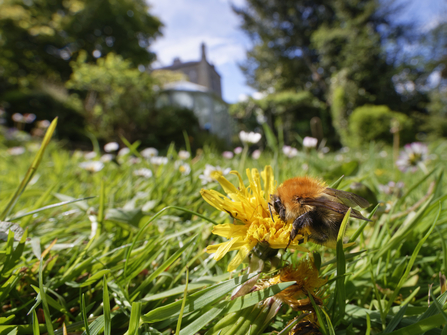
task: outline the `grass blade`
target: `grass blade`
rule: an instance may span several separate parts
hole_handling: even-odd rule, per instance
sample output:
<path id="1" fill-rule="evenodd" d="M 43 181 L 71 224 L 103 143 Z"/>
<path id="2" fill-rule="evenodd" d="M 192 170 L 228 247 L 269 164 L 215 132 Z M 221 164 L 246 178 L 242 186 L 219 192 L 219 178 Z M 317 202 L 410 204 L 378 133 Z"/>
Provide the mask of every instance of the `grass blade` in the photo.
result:
<path id="1" fill-rule="evenodd" d="M 46 293 L 43 282 L 43 259 L 40 260 L 39 271 L 39 287 L 41 300 L 44 312 L 46 327 L 47 325 L 47 330 L 48 334 L 53 335 L 54 335 L 54 331 L 53 326 L 51 320 L 51 316 L 47 300 Z"/>
<path id="2" fill-rule="evenodd" d="M 38 167 L 42 159 L 44 153 L 55 130 L 57 123 L 57 116 L 52 122 L 49 127 L 43 139 L 42 144 L 26 174 L 18 188 L 3 211 L 0 216 L 0 220 L 4 220 L 9 215 L 11 211 L 14 207 L 17 201 L 21 195 L 32 178 Z"/>
<path id="3" fill-rule="evenodd" d="M 351 212 L 351 208 L 348 209 L 341 224 L 337 239 L 336 251 L 337 267 L 337 276 L 335 289 L 335 293 L 337 304 L 334 304 L 333 315 L 335 315 L 336 307 L 338 304 L 338 311 L 337 316 L 334 320 L 337 325 L 344 317 L 345 313 L 346 301 L 345 276 L 346 270 L 346 261 L 344 252 L 343 247 L 343 238 L 344 234 Z"/>
<path id="4" fill-rule="evenodd" d="M 189 277 L 189 270 L 190 269 L 186 268 L 186 283 L 184 293 L 183 300 L 179 316 L 176 330 L 176 334 L 179 335 L 179 334 L 181 327 L 181 323 L 185 306 L 187 298 L 188 287 Z"/>
<path id="5" fill-rule="evenodd" d="M 439 209 L 437 214 L 431 226 L 425 235 L 419 242 L 414 250 L 414 251 L 407 266 L 406 270 L 404 274 L 401 278 L 398 284 L 392 294 L 388 302 L 387 309 L 385 310 L 389 311 L 400 290 L 404 284 L 409 274 L 419 252 L 426 240 L 434 229 L 439 217 L 441 213 L 441 209 L 442 209 L 440 202 L 439 205 Z"/>
<path id="6" fill-rule="evenodd" d="M 141 314 L 142 306 L 141 302 L 133 302 L 132 305 L 131 310 L 131 314 L 129 322 L 129 327 L 127 333 L 127 335 L 136 335 L 138 334 L 138 330 L 140 326 L 140 318 Z"/>
<path id="7" fill-rule="evenodd" d="M 103 280 L 103 305 L 104 325 L 104 335 L 110 335 L 111 333 L 111 325 L 110 304 L 110 300 L 106 278 L 104 275 Z"/>
<path id="8" fill-rule="evenodd" d="M 86 335 L 90 335 L 89 325 L 88 322 L 86 310 L 85 299 L 85 294 L 82 294 L 81 299 L 81 309 L 82 317 L 84 324 L 85 331 Z"/>

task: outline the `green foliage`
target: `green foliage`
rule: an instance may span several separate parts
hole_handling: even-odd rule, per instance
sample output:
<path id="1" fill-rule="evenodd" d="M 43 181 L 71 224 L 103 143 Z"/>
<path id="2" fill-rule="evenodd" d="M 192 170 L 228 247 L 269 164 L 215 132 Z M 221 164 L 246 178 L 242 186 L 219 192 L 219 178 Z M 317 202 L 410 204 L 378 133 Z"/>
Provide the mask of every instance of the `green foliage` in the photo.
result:
<path id="1" fill-rule="evenodd" d="M 158 35 L 161 24 L 158 19 L 148 13 L 148 6 L 143 0 L 95 0 L 91 1 L 81 0 L 54 1 L 38 0 L 27 2 L 16 0 L 9 0 L 0 2 L 0 88 L 37 86 L 36 80 L 41 77 L 58 82 L 67 80 L 71 72 L 69 65 L 69 60 L 76 56 L 80 50 L 86 50 L 88 61 L 94 60 L 93 51 L 97 50 L 104 54 L 113 52 L 131 61 L 134 66 L 141 64 L 146 65 L 154 59 L 154 55 L 147 51 L 150 39 Z"/>
<path id="2" fill-rule="evenodd" d="M 37 120 L 52 120 L 58 116 L 60 124 L 58 128 L 57 135 L 59 139 L 69 140 L 72 143 L 86 142 L 87 138 L 85 135 L 85 120 L 79 110 L 78 106 L 73 105 L 74 101 L 68 97 L 66 92 L 61 91 L 62 96 L 56 97 L 42 87 L 42 89 L 28 90 L 20 90 L 8 91 L 1 97 L 8 112 L 8 126 L 13 126 L 10 116 L 11 112 L 25 114 L 31 112 L 35 114 Z M 26 126 L 25 131 L 32 130 Z"/>
<path id="3" fill-rule="evenodd" d="M 98 334 L 104 332 L 167 334 L 174 330 L 182 313 L 180 334 L 206 333 L 215 334 L 250 320 L 257 334 L 279 332 L 297 316 L 305 316 L 285 306 L 274 310 L 265 309 L 260 302 L 295 282 L 285 282 L 230 300 L 231 291 L 256 274 L 226 273 L 231 253 L 217 261 L 203 251 L 207 245 L 223 242 L 222 238 L 211 233 L 214 223 L 231 223 L 233 219 L 206 204 L 199 194 L 201 188 L 221 190 L 215 182 L 203 186 L 200 177 L 207 163 L 237 170 L 241 158 L 223 159 L 216 151 L 206 148 L 190 160 L 192 174 L 182 176 L 175 162 L 176 150 L 170 149 L 168 164 L 156 166 L 145 160 L 136 163 L 128 157 L 119 157 L 120 166 L 109 161 L 101 171 L 89 172 L 81 169 L 82 156 L 64 151 L 56 146 L 44 146 L 49 154 L 37 154 L 42 160 L 25 189 L 17 187 L 31 165 L 34 172 L 33 155 L 11 156 L 2 148 L 0 209 L 5 210 L 13 197 L 16 204 L 6 219 L 17 225 L 0 223 L 0 303 L 4 306 L 0 312 L 0 333 L 8 333 L 17 328 L 22 334 L 59 333 L 63 322 L 70 333 Z M 439 169 L 424 176 L 422 171 L 405 174 L 394 168 L 389 148 L 373 146 L 368 154 L 361 150 L 326 154 L 300 152 L 296 158 L 288 159 L 277 153 L 263 153 L 259 160 L 247 159 L 245 167 L 261 168 L 278 160 L 277 181 L 299 175 L 327 176 L 326 183 L 343 191 L 360 181 L 376 193 L 378 199 L 389 204 L 391 209 L 377 210 L 369 215 L 373 222 L 348 221 L 345 237 L 357 237 L 355 246 L 343 249 L 341 232 L 337 252 L 322 246 L 307 244 L 319 262 L 320 275 L 328 279 L 323 306 L 315 304 L 323 332 L 330 334 L 355 332 L 363 335 L 369 328 L 373 333 L 420 334 L 419 329 L 440 331 L 445 322 L 444 316 L 447 293 L 442 294 L 438 279 L 439 272 L 445 273 L 446 254 L 442 252 L 442 240 L 447 231 L 445 183 L 442 173 L 446 143 L 440 142 L 432 146 L 433 161 L 426 163 L 429 169 Z M 392 180 L 405 182 L 404 195 L 385 193 L 378 188 Z M 299 264 L 302 253 L 289 251 L 280 253 L 291 264 Z M 152 168 L 154 176 L 146 179 L 133 173 L 142 168 Z M 226 175 L 231 182 L 237 186 L 237 177 Z M 377 160 L 379 150 L 389 154 Z M 14 198 L 13 193 L 18 188 L 21 197 Z M 23 236 L 15 236 L 8 226 Z M 346 175 L 331 175 L 335 170 Z M 427 301 L 431 284 L 430 307 Z"/>
<path id="4" fill-rule="evenodd" d="M 245 6 L 233 8 L 242 20 L 242 28 L 252 40 L 253 46 L 247 53 L 247 59 L 241 66 L 249 84 L 260 92 L 281 91 L 309 91 L 320 103 L 320 118 L 330 127 L 325 129 L 326 135 L 333 144 L 338 139 L 345 146 L 349 145 L 348 117 L 355 108 L 368 104 L 386 105 L 407 115 L 411 115 L 415 111 L 424 115 L 427 103 L 426 76 L 431 67 L 429 60 L 411 55 L 406 55 L 401 46 L 407 38 L 413 43 L 417 34 L 410 25 L 404 26 L 394 21 L 394 16 L 399 14 L 399 7 L 390 2 L 381 2 L 377 0 L 322 0 L 316 1 L 296 0 L 248 0 Z M 333 134 L 333 127 L 338 134 Z M 285 112 L 293 114 L 294 110 Z"/>
<path id="5" fill-rule="evenodd" d="M 122 136 L 132 142 L 139 140 L 146 146 L 164 147 L 172 141 L 180 145 L 184 142 L 182 129 L 188 129 L 193 133 L 199 132 L 198 121 L 192 111 L 183 108 L 167 106 L 163 107 L 155 107 L 156 94 L 153 89 L 154 85 L 161 83 L 156 81 L 148 74 L 133 67 L 130 61 L 124 59 L 120 56 L 110 53 L 104 58 L 99 58 L 96 64 L 85 63 L 85 54 L 81 54 L 77 61 L 71 63 L 73 73 L 70 79 L 66 84 L 67 88 L 76 91 L 70 96 L 77 106 L 82 106 L 80 112 L 84 117 L 87 130 L 101 141 L 116 141 Z"/>
<path id="6" fill-rule="evenodd" d="M 72 86 L 96 85 L 93 90 L 104 93 L 108 84 L 110 89 L 121 88 L 134 85 L 136 80 L 140 80 L 142 85 L 149 85 L 145 88 L 151 95 L 153 83 L 150 78 L 143 78 L 136 69 L 139 66 L 147 67 L 156 57 L 148 49 L 153 39 L 160 35 L 161 22 L 149 13 L 149 7 L 144 0 L 70 0 L 62 1 L 40 0 L 27 1 L 15 0 L 0 1 L 0 105 L 10 116 L 14 113 L 35 113 L 38 120 L 51 119 L 59 115 L 62 125 L 59 129 L 59 137 L 77 142 L 86 142 L 85 123 L 96 120 L 95 116 L 81 117 L 89 113 L 94 113 L 89 104 L 84 105 L 87 91 L 79 91 L 80 98 L 68 94 L 64 86 L 72 74 L 73 69 L 70 65 L 74 59 L 78 59 L 77 76 L 82 72 L 79 60 L 85 61 L 83 70 L 93 70 L 90 77 L 71 79 Z M 114 119 L 108 112 L 118 103 L 111 95 L 102 101 L 107 107 L 93 101 L 97 115 L 104 108 L 104 128 L 99 124 L 94 124 L 92 131 L 106 137 L 116 124 Z M 118 82 L 113 85 L 109 82 L 101 86 L 96 80 L 103 79 L 107 81 L 106 74 L 93 71 L 96 58 L 106 54 L 119 55 L 114 58 L 110 57 L 108 69 L 118 66 L 112 74 Z M 127 91 L 125 96 L 118 92 L 120 99 L 140 114 L 144 104 L 148 102 L 144 93 L 140 90 L 134 93 Z M 132 116 L 123 116 L 123 110 L 118 107 L 117 112 L 123 123 L 127 122 Z M 128 71 L 121 77 L 115 75 L 119 70 L 124 68 Z M 124 133 L 129 133 L 134 125 L 130 124 L 128 129 L 123 129 Z M 141 115 L 135 115 L 135 122 L 141 122 Z M 127 59 L 120 63 L 118 59 Z"/>
<path id="7" fill-rule="evenodd" d="M 345 89 L 340 86 L 333 88 L 331 109 L 332 123 L 338 134 L 343 145 L 347 145 L 348 141 L 348 131 L 347 110 L 345 93 Z"/>
<path id="8" fill-rule="evenodd" d="M 318 116 L 323 119 L 323 127 L 326 137 L 330 132 L 331 125 L 324 119 L 325 115 L 322 110 L 321 104 L 310 92 L 306 91 L 295 92 L 293 91 L 282 91 L 269 94 L 258 100 L 250 98 L 249 100 L 233 104 L 230 109 L 230 113 L 238 121 L 240 129 L 254 129 L 264 122 L 272 129 L 277 129 L 278 122 L 283 125 L 284 139 L 286 143 L 295 143 L 297 134 L 302 137 L 311 135 L 310 121 L 313 117 Z"/>
<path id="9" fill-rule="evenodd" d="M 99 58 L 96 64 L 85 63 L 86 54 L 82 53 L 76 62 L 72 62 L 73 73 L 66 85 L 68 89 L 76 90 L 81 93 L 87 92 L 80 105 L 84 107 L 82 111 L 86 121 L 87 129 L 100 139 L 108 141 L 115 139 L 121 135 L 132 141 L 136 140 L 135 137 L 139 130 L 139 125 L 149 121 L 150 110 L 154 104 L 154 94 L 152 88 L 154 82 L 150 76 L 132 67 L 131 62 L 111 53 L 104 58 Z"/>
<path id="10" fill-rule="evenodd" d="M 380 106 L 366 105 L 361 107 L 356 108 L 350 116 L 349 121 L 350 138 L 353 145 L 362 145 L 367 144 L 372 141 L 376 141 L 391 144 L 393 140 L 393 135 L 390 130 L 393 126 L 393 122 L 397 121 L 399 125 L 401 140 L 404 143 L 409 143 L 414 139 L 415 133 L 412 120 L 404 114 L 392 111 L 386 106 Z"/>

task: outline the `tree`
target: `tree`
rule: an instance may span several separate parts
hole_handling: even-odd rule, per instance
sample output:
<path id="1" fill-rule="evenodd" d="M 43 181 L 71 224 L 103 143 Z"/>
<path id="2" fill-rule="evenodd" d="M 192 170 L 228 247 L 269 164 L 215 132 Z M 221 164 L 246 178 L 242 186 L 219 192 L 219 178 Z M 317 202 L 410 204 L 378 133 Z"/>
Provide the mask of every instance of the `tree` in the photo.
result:
<path id="1" fill-rule="evenodd" d="M 253 48 L 247 52 L 247 61 L 241 66 L 250 85 L 261 91 L 272 90 L 277 92 L 286 90 L 309 91 L 326 106 L 326 113 L 331 112 L 334 126 L 340 134 L 347 130 L 347 120 L 350 113 L 357 107 L 365 104 L 388 105 L 393 109 L 408 113 L 417 106 L 418 100 L 411 97 L 402 109 L 402 96 L 396 91 L 392 77 L 399 72 L 399 60 L 394 53 L 397 48 L 390 48 L 397 39 L 405 37 L 402 27 L 391 23 L 390 14 L 393 10 L 377 0 L 284 0 L 248 0 L 246 6 L 241 8 L 234 7 L 234 11 L 242 18 L 242 27 L 253 40 Z"/>
<path id="2" fill-rule="evenodd" d="M 160 32 L 161 23 L 158 19 L 148 13 L 149 6 L 142 0 L 70 0 L 62 1 L 40 0 L 5 0 L 0 3 L 0 93 L 8 89 L 37 86 L 42 79 L 53 82 L 65 82 L 72 72 L 68 62 L 77 56 L 80 50 L 87 50 L 87 60 L 91 61 L 103 54 L 113 52 L 131 61 L 134 66 L 147 65 L 154 59 L 154 54 L 148 51 L 150 43 Z"/>
<path id="3" fill-rule="evenodd" d="M 177 74 L 159 73 L 155 76 L 158 80 L 132 66 L 131 61 L 125 60 L 120 56 L 112 53 L 98 59 L 95 64 L 86 62 L 87 52 L 82 52 L 76 61 L 70 62 L 73 72 L 66 86 L 73 92 L 69 99 L 72 105 L 77 107 L 79 113 L 83 115 L 86 122 L 86 130 L 102 141 L 119 141 L 121 135 L 131 142 L 142 141 L 144 145 L 150 145 L 160 147 L 172 141 L 180 144 L 184 143 L 183 129 L 194 129 L 194 132 L 199 130 L 199 123 L 192 111 L 174 107 L 156 108 L 156 101 L 157 96 L 153 88 L 156 84 L 161 85 L 163 80 L 169 80 L 176 77 Z"/>
<path id="4" fill-rule="evenodd" d="M 61 122 L 59 135 L 72 141 L 79 142 L 87 139 L 84 132 L 87 119 L 79 99 L 73 99 L 65 87 L 65 83 L 70 77 L 72 73 L 71 61 L 83 54 L 83 66 L 87 67 L 102 55 L 113 53 L 116 59 L 126 59 L 125 63 L 136 77 L 144 77 L 141 71 L 153 61 L 155 56 L 148 48 L 152 40 L 160 35 L 161 22 L 148 12 L 149 8 L 144 0 L 66 0 L 62 1 L 46 0 L 0 0 L 0 107 L 4 107 L 9 115 L 18 112 L 32 112 L 37 115 L 37 119 L 49 119 L 59 116 Z M 146 73 L 147 80 L 142 78 L 142 84 L 153 83 Z M 78 90 L 79 96 L 83 99 L 87 93 Z M 138 101 L 129 101 L 130 105 L 138 104 Z M 129 92 L 128 97 L 134 97 L 133 92 Z M 146 90 L 151 91 L 151 85 Z M 122 64 L 117 61 L 115 65 Z"/>

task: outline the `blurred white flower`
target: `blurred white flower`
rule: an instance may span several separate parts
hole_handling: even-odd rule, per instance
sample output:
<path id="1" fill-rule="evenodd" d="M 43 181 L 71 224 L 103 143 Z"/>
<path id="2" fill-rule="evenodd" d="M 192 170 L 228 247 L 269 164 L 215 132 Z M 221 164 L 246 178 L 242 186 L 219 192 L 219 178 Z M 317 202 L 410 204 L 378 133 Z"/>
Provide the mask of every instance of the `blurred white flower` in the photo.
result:
<path id="1" fill-rule="evenodd" d="M 18 113 L 14 113 L 12 116 L 12 120 L 15 122 L 23 122 L 23 118 L 24 119 L 22 114 Z"/>
<path id="2" fill-rule="evenodd" d="M 341 161 L 345 160 L 344 159 L 344 156 L 340 154 L 338 154 L 335 156 L 335 160 L 340 162 Z"/>
<path id="3" fill-rule="evenodd" d="M 178 153 L 178 155 L 179 159 L 184 160 L 189 159 L 190 157 L 190 153 L 188 151 L 184 150 L 180 150 Z"/>
<path id="4" fill-rule="evenodd" d="M 223 157 L 227 159 L 232 159 L 234 156 L 233 152 L 229 151 L 224 151 L 222 154 Z"/>
<path id="5" fill-rule="evenodd" d="M 41 145 L 38 143 L 32 142 L 28 144 L 26 145 L 28 146 L 26 146 L 28 150 L 32 152 L 36 152 L 40 149 Z"/>
<path id="6" fill-rule="evenodd" d="M 104 165 L 103 162 L 99 161 L 86 161 L 88 162 L 83 162 L 79 164 L 79 168 L 80 167 L 90 172 L 97 172 L 103 169 Z"/>
<path id="7" fill-rule="evenodd" d="M 260 158 L 261 154 L 261 151 L 259 150 L 255 150 L 254 152 L 253 150 L 252 157 L 252 158 L 256 160 Z"/>
<path id="8" fill-rule="evenodd" d="M 142 150 L 140 154 L 145 158 L 147 159 L 158 156 L 158 150 L 154 148 L 150 147 L 151 148 L 147 148 L 143 150 Z"/>
<path id="9" fill-rule="evenodd" d="M 166 157 L 151 157 L 150 162 L 154 165 L 164 165 L 168 163 L 168 158 Z"/>
<path id="10" fill-rule="evenodd" d="M 388 184 L 384 185 L 379 184 L 378 187 L 380 191 L 388 195 L 395 194 L 399 196 L 402 192 L 400 191 L 403 189 L 404 185 L 404 183 L 400 181 L 400 182 L 395 183 L 394 181 L 389 181 Z"/>
<path id="11" fill-rule="evenodd" d="M 110 154 L 105 154 L 101 156 L 100 160 L 105 163 L 108 162 L 112 161 L 114 157 L 114 155 Z"/>
<path id="12" fill-rule="evenodd" d="M 287 158 L 292 158 L 297 156 L 298 155 L 298 151 L 297 149 L 290 146 L 283 146 L 282 150 L 285 156 L 289 157 Z"/>
<path id="13" fill-rule="evenodd" d="M 88 152 L 84 154 L 84 157 L 86 160 L 90 160 L 96 157 L 97 155 L 98 154 L 94 151 L 90 151 L 92 152 Z"/>
<path id="14" fill-rule="evenodd" d="M 387 151 L 383 150 L 379 153 L 379 156 L 383 158 L 387 157 L 388 154 Z"/>
<path id="15" fill-rule="evenodd" d="M 346 153 L 350 151 L 350 148 L 348 147 L 342 147 L 339 151 L 342 153 Z"/>
<path id="16" fill-rule="evenodd" d="M 309 165 L 307 163 L 303 163 L 302 166 L 302 170 L 306 172 L 309 170 Z"/>
<path id="17" fill-rule="evenodd" d="M 45 129 L 49 127 L 51 123 L 49 122 L 51 121 L 45 120 L 40 120 L 42 121 L 37 121 L 36 126 L 39 128 Z"/>
<path id="18" fill-rule="evenodd" d="M 325 146 L 325 147 L 322 148 L 321 151 L 324 155 L 325 154 L 329 153 L 330 149 L 330 148 Z"/>
<path id="19" fill-rule="evenodd" d="M 139 164 L 141 161 L 141 159 L 139 157 L 131 156 L 128 161 L 131 165 Z"/>
<path id="20" fill-rule="evenodd" d="M 237 147 L 234 149 L 234 153 L 237 154 L 241 154 L 243 150 L 243 148 L 241 147 Z"/>
<path id="21" fill-rule="evenodd" d="M 260 133 L 250 132 L 241 131 L 239 134 L 239 136 L 240 140 L 244 143 L 247 143 L 254 144 L 259 142 L 262 136 Z"/>
<path id="22" fill-rule="evenodd" d="M 110 142 L 104 145 L 104 151 L 108 153 L 111 152 L 117 151 L 119 148 L 119 144 L 116 142 Z"/>
<path id="23" fill-rule="evenodd" d="M 414 172 L 420 167 L 426 172 L 425 166 L 423 163 L 427 160 L 428 156 L 428 149 L 426 145 L 419 142 L 414 142 L 410 144 L 406 144 L 403 151 L 401 151 L 400 155 L 396 163 L 397 167 L 404 172 L 410 170 Z"/>
<path id="24" fill-rule="evenodd" d="M 306 136 L 303 140 L 303 146 L 308 149 L 316 148 L 318 141 L 318 139 L 312 137 L 308 137 Z"/>
<path id="25" fill-rule="evenodd" d="M 36 115 L 32 113 L 27 113 L 23 115 L 23 118 L 24 122 L 29 124 L 33 122 L 34 122 L 35 118 L 36 120 Z"/>
<path id="26" fill-rule="evenodd" d="M 203 172 L 203 174 L 199 175 L 199 177 L 202 181 L 202 185 L 215 181 L 217 176 L 222 175 L 227 175 L 231 170 L 231 168 L 222 169 L 220 166 L 213 166 L 209 164 L 206 164 L 205 169 Z"/>
<path id="27" fill-rule="evenodd" d="M 130 153 L 130 149 L 127 147 L 123 147 L 125 148 L 120 149 L 118 153 L 118 156 L 122 156 L 126 155 Z"/>
<path id="28" fill-rule="evenodd" d="M 24 147 L 20 146 L 15 146 L 17 147 L 12 147 L 7 150 L 7 151 L 10 155 L 15 156 L 23 154 L 26 150 Z"/>
<path id="29" fill-rule="evenodd" d="M 191 171 L 191 168 L 189 164 L 188 163 L 185 163 L 181 164 L 178 168 L 178 169 L 181 173 L 183 175 L 189 175 Z"/>
<path id="30" fill-rule="evenodd" d="M 143 168 L 133 171 L 133 175 L 136 176 L 147 178 L 151 178 L 153 175 L 152 171 L 150 169 L 144 168 Z"/>
<path id="31" fill-rule="evenodd" d="M 83 152 L 79 150 L 75 150 L 72 155 L 72 157 L 77 159 L 82 158 L 83 158 L 84 154 Z"/>

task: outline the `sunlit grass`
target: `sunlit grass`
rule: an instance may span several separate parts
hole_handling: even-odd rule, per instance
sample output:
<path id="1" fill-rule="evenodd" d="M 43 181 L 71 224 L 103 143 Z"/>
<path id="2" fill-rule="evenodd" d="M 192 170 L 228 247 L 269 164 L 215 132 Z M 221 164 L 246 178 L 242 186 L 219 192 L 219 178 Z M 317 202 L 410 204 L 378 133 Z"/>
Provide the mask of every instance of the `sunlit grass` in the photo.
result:
<path id="1" fill-rule="evenodd" d="M 321 275 L 327 279 L 324 308 L 316 307 L 321 333 L 358 334 L 370 333 L 419 334 L 432 329 L 432 334 L 439 334 L 446 321 L 446 294 L 440 283 L 447 266 L 446 183 L 444 179 L 446 142 L 430 146 L 430 160 L 426 163 L 427 171 L 401 172 L 394 166 L 390 149 L 371 144 L 370 148 L 323 154 L 315 151 L 301 152 L 294 158 L 286 158 L 280 150 L 264 152 L 258 160 L 238 155 L 231 159 L 225 159 L 212 149 L 206 148 L 183 161 L 192 167 L 188 175 L 179 169 L 178 149 L 172 147 L 166 152 L 167 164 L 157 165 L 142 157 L 120 156 L 97 171 L 87 171 L 78 165 L 86 160 L 82 154 L 65 151 L 54 143 L 50 143 L 34 175 L 30 177 L 24 190 L 17 191 L 36 155 L 28 150 L 20 156 L 10 156 L 1 148 L 0 205 L 5 220 L 19 226 L 1 223 L 0 276 L 0 334 L 62 333 L 64 323 L 68 332 L 127 334 L 171 334 L 181 324 L 179 334 L 218 333 L 218 325 L 253 306 L 292 284 L 284 282 L 230 301 L 229 297 L 234 288 L 255 275 L 240 272 L 247 264 L 240 266 L 236 272 L 228 273 L 227 267 L 235 252 L 230 252 L 217 262 L 205 251 L 206 245 L 225 241 L 211 234 L 213 225 L 233 222 L 229 216 L 212 208 L 200 196 L 201 188 L 222 190 L 215 181 L 203 186 L 201 177 L 207 164 L 238 170 L 246 181 L 245 168 L 263 169 L 265 165 L 274 165 L 275 179 L 281 181 L 294 176 L 308 174 L 324 178 L 329 185 L 339 182 L 337 187 L 347 190 L 354 181 L 367 186 L 382 204 L 377 207 L 371 224 L 350 220 L 345 237 L 355 236 L 355 245 L 343 250 L 308 244 Z M 280 331 L 299 314 L 284 306 L 265 328 L 264 333 Z M 283 259 L 297 265 L 305 253 L 281 252 Z M 385 191 L 382 186 L 391 182 L 403 182 L 403 187 Z M 152 171 L 151 177 L 134 172 L 144 168 Z M 228 179 L 237 186 L 237 177 L 227 174 Z M 7 229 L 17 231 L 15 238 Z M 131 148 L 136 152 L 144 148 Z"/>

